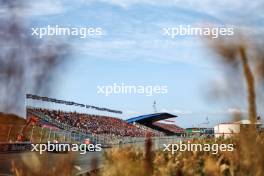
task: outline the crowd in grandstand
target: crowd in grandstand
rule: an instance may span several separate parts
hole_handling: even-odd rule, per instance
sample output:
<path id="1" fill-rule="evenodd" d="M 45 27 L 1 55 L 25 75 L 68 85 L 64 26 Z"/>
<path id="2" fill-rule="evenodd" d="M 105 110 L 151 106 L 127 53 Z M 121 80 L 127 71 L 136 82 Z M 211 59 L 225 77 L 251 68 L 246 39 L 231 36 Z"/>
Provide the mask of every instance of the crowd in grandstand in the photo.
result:
<path id="1" fill-rule="evenodd" d="M 53 110 L 38 108 L 28 108 L 28 112 L 31 111 L 41 113 L 44 115 L 56 120 L 57 122 L 71 126 L 86 132 L 88 133 L 97 134 L 111 134 L 117 136 L 131 136 L 135 137 L 144 136 L 147 134 L 145 133 L 150 133 L 153 135 L 159 135 L 152 132 L 154 131 L 145 130 L 134 125 L 130 124 L 123 120 L 117 118 L 104 116 L 86 114 L 82 113 L 72 112 L 66 112 L 58 110 Z"/>
<path id="2" fill-rule="evenodd" d="M 184 129 L 174 124 L 170 124 L 166 123 L 155 122 L 155 123 L 152 124 L 156 126 L 157 126 L 172 132 L 175 133 L 179 133 L 177 134 L 181 133 L 184 133 L 185 131 Z"/>
<path id="3" fill-rule="evenodd" d="M 144 125 L 142 125 L 138 123 L 134 123 L 135 126 L 145 131 L 149 131 L 153 133 L 154 134 L 156 135 L 154 136 L 164 136 L 165 134 L 164 133 L 157 130 L 155 130 Z"/>

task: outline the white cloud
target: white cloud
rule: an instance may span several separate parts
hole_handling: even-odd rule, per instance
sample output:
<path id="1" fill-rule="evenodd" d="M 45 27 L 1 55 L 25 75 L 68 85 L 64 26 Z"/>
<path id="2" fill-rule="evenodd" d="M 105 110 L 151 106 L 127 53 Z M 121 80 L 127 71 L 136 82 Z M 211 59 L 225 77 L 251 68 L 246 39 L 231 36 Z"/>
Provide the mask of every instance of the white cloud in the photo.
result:
<path id="1" fill-rule="evenodd" d="M 191 12 L 196 12 L 214 17 L 221 19 L 230 20 L 234 19 L 242 21 L 241 20 L 242 17 L 244 22 L 245 18 L 247 18 L 254 20 L 257 18 L 263 19 L 264 15 L 262 12 L 264 7 L 264 3 L 260 0 L 255 1 L 245 0 L 236 1 L 224 0 L 215 0 L 217 1 L 207 0 L 200 1 L 192 0 L 88 0 L 90 1 L 82 0 L 76 2 L 64 0 L 58 0 L 54 1 L 50 0 L 44 0 L 40 1 L 28 0 L 30 1 L 25 1 L 23 5 L 24 9 L 23 10 L 24 14 L 29 15 L 37 16 L 42 15 L 48 15 L 64 13 L 66 12 L 66 9 L 78 9 L 75 7 L 87 6 L 88 9 L 90 4 L 94 4 L 99 2 L 110 5 L 114 5 L 118 6 L 122 8 L 131 8 L 137 5 L 150 5 L 160 7 L 176 7 Z"/>
<path id="2" fill-rule="evenodd" d="M 140 114 L 139 113 L 138 111 L 130 110 L 126 110 L 124 113 L 128 115 Z"/>
<path id="3" fill-rule="evenodd" d="M 248 112 L 246 110 L 239 108 L 228 108 L 227 111 L 228 114 L 242 114 Z"/>
<path id="4" fill-rule="evenodd" d="M 95 58 L 121 60 L 136 60 L 138 59 L 153 63 L 168 64 L 175 62 L 177 62 L 194 65 L 201 67 L 208 66 L 205 59 L 196 56 L 203 53 L 199 50 L 203 48 L 203 43 L 196 41 L 198 42 L 193 43 L 193 40 L 161 40 L 154 39 L 146 40 L 124 40 L 99 41 L 78 42 L 73 44 L 73 45 L 77 53 L 81 53 L 86 55 L 90 58 Z M 191 56 L 187 51 L 192 50 L 193 54 Z"/>
<path id="5" fill-rule="evenodd" d="M 186 115 L 189 114 L 187 115 L 192 114 L 192 111 L 188 110 L 173 109 L 169 110 L 170 109 L 166 109 L 164 108 L 160 110 L 160 112 L 164 112 L 171 113 L 177 115 Z"/>
<path id="6" fill-rule="evenodd" d="M 57 14 L 65 12 L 65 7 L 61 1 L 43 0 L 45 1 L 35 1 L 27 2 L 24 6 L 23 4 L 24 8 L 22 9 L 22 13 L 23 13 L 27 16 L 33 16 L 50 15 Z"/>
<path id="7" fill-rule="evenodd" d="M 21 15 L 28 16 L 42 16 L 59 14 L 63 14 L 68 15 L 66 14 L 69 10 L 78 10 L 79 7 L 83 7 L 84 5 L 88 5 L 93 1 L 81 0 L 76 1 L 60 0 L 41 0 L 43 1 L 27 0 L 29 1 L 24 1 L 22 4 L 22 8 L 21 8 L 17 11 L 21 11 Z M 78 13 L 80 12 L 76 11 L 76 13 Z"/>
<path id="8" fill-rule="evenodd" d="M 161 112 L 165 112 L 170 113 L 177 115 L 191 115 L 202 116 L 219 115 L 228 115 L 239 114 L 243 114 L 247 113 L 247 110 L 241 108 L 237 108 L 231 107 L 225 110 L 222 110 L 210 112 L 194 112 L 190 110 L 174 109 L 169 109 L 163 108 L 159 111 Z"/>
<path id="9" fill-rule="evenodd" d="M 66 12 L 66 10 L 70 8 L 69 3 L 65 3 L 65 1 L 63 0 L 56 1 L 48 0 L 44 0 L 40 1 L 28 0 L 30 1 L 25 1 L 20 5 L 13 7 L 13 13 L 14 13 L 19 16 L 43 16 L 48 15 L 61 14 Z M 11 12 L 10 11 L 6 9 L 9 8 L 6 6 L 1 9 L 0 8 L 0 13 L 4 12 L 2 11 L 6 12 L 6 16 L 7 15 Z M 74 5 L 74 2 L 73 4 L 70 5 Z"/>
<path id="10" fill-rule="evenodd" d="M 123 7 L 129 7 L 135 5 L 146 4 L 150 5 L 163 6 L 178 6 L 187 9 L 196 9 L 196 11 L 203 11 L 205 10 L 211 13 L 214 13 L 218 11 L 224 10 L 237 10 L 235 9 L 246 10 L 252 8 L 262 8 L 258 6 L 260 6 L 264 5 L 263 1 L 259 1 L 243 0 L 238 1 L 222 0 L 218 0 L 214 1 L 208 0 L 199 1 L 193 0 L 99 0 L 99 1 Z"/>
<path id="11" fill-rule="evenodd" d="M 250 19 L 256 18 L 256 16 L 263 18 L 264 16 L 263 12 L 264 4 L 261 0 L 256 1 L 246 0 L 235 1 L 225 0 L 214 0 L 216 1 L 208 0 L 204 0 L 200 1 L 194 0 L 99 0 L 102 2 L 122 7 L 123 8 L 129 8 L 135 5 L 147 5 L 160 6 L 177 7 L 195 12 L 198 12 L 210 15 L 219 18 L 219 17 L 223 18 L 223 17 L 227 20 L 232 20 L 233 17 L 241 21 L 241 16 L 245 21 L 245 18 L 252 18 Z M 91 2 L 99 2 L 94 0 Z"/>
<path id="12" fill-rule="evenodd" d="M 227 116 L 237 114 L 243 114 L 247 113 L 247 110 L 246 110 L 242 108 L 231 107 L 223 110 L 212 111 L 214 112 L 201 113 L 201 114 L 206 115 L 223 115 Z"/>
<path id="13" fill-rule="evenodd" d="M 171 111 L 177 115 L 187 115 L 188 113 L 188 115 L 193 113 L 193 112 L 189 110 L 185 110 L 173 109 L 175 110 Z"/>
<path id="14" fill-rule="evenodd" d="M 8 13 L 7 9 L 5 7 L 1 7 L 0 10 L 0 16 L 2 16 L 6 14 L 7 13 Z"/>
<path id="15" fill-rule="evenodd" d="M 163 109 L 160 110 L 160 112 L 161 112 L 171 113 L 171 110 L 163 108 Z"/>

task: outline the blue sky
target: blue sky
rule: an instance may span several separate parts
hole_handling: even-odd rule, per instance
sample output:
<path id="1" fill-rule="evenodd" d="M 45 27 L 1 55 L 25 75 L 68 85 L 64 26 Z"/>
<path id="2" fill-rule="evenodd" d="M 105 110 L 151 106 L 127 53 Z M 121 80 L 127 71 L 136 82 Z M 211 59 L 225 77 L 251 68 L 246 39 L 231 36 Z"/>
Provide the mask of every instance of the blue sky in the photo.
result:
<path id="1" fill-rule="evenodd" d="M 176 120 L 177 124 L 184 127 L 196 126 L 205 122 L 207 116 L 211 126 L 218 122 L 227 121 L 231 112 L 238 111 L 246 111 L 245 101 L 233 102 L 221 102 L 208 100 L 207 95 L 213 81 L 222 82 L 223 71 L 218 67 L 214 61 L 215 56 L 200 37 L 180 37 L 172 39 L 163 35 L 162 27 L 174 27 L 180 25 L 191 25 L 191 26 L 208 24 L 221 25 L 231 25 L 237 28 L 243 28 L 255 34 L 263 32 L 264 16 L 262 12 L 264 5 L 260 0 L 252 2 L 248 0 L 226 0 L 218 1 L 204 0 L 200 1 L 192 0 L 95 0 L 87 1 L 83 0 L 71 2 L 64 0 L 55 1 L 44 0 L 40 2 L 29 1 L 23 11 L 29 27 L 45 27 L 49 25 L 80 27 L 101 27 L 105 32 L 104 36 L 92 39 L 65 38 L 73 48 L 73 52 L 70 57 L 68 65 L 62 70 L 58 70 L 54 78 L 53 89 L 50 96 L 60 99 L 71 100 L 82 103 L 122 110 L 124 114 L 119 118 L 126 118 L 153 112 L 152 103 L 156 99 L 158 111 L 164 111 L 173 113 L 179 116 Z M 97 85 L 110 85 L 114 83 L 124 83 L 130 85 L 168 85 L 168 94 L 148 97 L 144 95 L 112 95 L 107 97 L 97 93 Z"/>

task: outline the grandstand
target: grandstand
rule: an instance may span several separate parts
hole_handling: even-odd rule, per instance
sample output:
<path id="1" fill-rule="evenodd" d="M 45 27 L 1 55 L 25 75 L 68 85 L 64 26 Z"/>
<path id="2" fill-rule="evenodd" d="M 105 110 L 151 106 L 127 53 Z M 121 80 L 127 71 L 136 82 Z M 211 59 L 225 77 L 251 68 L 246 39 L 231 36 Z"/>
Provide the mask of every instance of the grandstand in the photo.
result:
<path id="1" fill-rule="evenodd" d="M 182 128 L 173 124 L 162 123 L 160 122 L 159 121 L 177 117 L 177 116 L 174 115 L 169 113 L 155 113 L 153 114 L 149 114 L 127 119 L 126 121 L 131 124 L 139 124 L 147 127 L 157 131 L 162 132 L 167 135 L 180 135 L 186 132 L 185 131 L 183 128 Z"/>
<path id="2" fill-rule="evenodd" d="M 74 112 L 62 110 L 27 106 L 27 116 L 28 120 L 34 118 L 38 119 L 36 125 L 42 128 L 49 129 L 55 131 L 64 131 L 72 135 L 89 136 L 93 139 L 98 139 L 98 135 L 101 138 L 107 138 L 111 140 L 115 139 L 119 139 L 129 137 L 145 137 L 148 133 L 152 136 L 177 135 L 184 133 L 183 129 L 173 124 L 167 124 L 159 122 L 166 119 L 178 117 L 174 115 L 167 113 L 159 113 L 144 115 L 124 120 L 108 115 L 96 115 L 88 113 L 74 111 Z M 35 95 L 27 94 L 27 99 L 31 99 L 35 101 L 46 102 L 52 103 L 61 104 L 73 107 L 79 107 L 89 109 L 93 109 L 98 111 L 107 112 L 118 114 L 122 113 L 122 111 L 117 110 L 78 103 L 70 101 L 61 100 L 47 97 L 43 97 Z"/>
<path id="3" fill-rule="evenodd" d="M 174 115 L 169 113 L 156 113 L 152 114 L 144 115 L 132 118 L 127 119 L 126 121 L 129 123 L 135 123 L 133 122 L 139 123 L 143 125 L 147 125 L 152 123 L 155 122 L 162 120 L 169 119 L 169 118 L 173 118 L 178 117 Z"/>
<path id="4" fill-rule="evenodd" d="M 154 137 L 156 134 L 152 131 L 147 129 L 143 129 L 129 123 L 121 119 L 116 118 L 112 117 L 88 114 L 75 112 L 66 112 L 59 110 L 53 110 L 49 109 L 39 108 L 27 107 L 27 116 L 34 116 L 40 119 L 38 125 L 48 127 L 57 128 L 69 131 L 86 133 L 87 134 L 92 134 L 111 135 L 125 137 L 123 136 L 138 137 L 142 137 L 149 133 L 151 133 Z"/>
<path id="5" fill-rule="evenodd" d="M 173 124 L 167 124 L 158 122 L 158 121 L 170 118 L 176 117 L 177 116 L 167 113 L 158 113 L 136 117 L 137 118 L 132 118 L 125 121 L 124 120 L 113 117 L 74 112 L 64 112 L 66 111 L 47 109 L 43 108 L 27 107 L 27 117 L 36 117 L 39 119 L 38 124 L 39 126 L 47 128 L 64 130 L 71 132 L 88 134 L 95 135 L 100 135 L 120 137 L 127 137 L 125 136 L 134 137 L 144 137 L 147 133 L 153 136 L 174 135 L 185 133 L 183 129 Z"/>
<path id="6" fill-rule="evenodd" d="M 186 131 L 182 128 L 174 124 L 170 124 L 158 122 L 155 122 L 153 125 L 154 128 L 159 128 L 160 130 L 161 132 L 161 130 L 166 131 L 164 132 L 168 135 L 173 135 L 177 134 L 175 135 L 179 134 L 178 135 L 186 133 L 184 132 Z"/>

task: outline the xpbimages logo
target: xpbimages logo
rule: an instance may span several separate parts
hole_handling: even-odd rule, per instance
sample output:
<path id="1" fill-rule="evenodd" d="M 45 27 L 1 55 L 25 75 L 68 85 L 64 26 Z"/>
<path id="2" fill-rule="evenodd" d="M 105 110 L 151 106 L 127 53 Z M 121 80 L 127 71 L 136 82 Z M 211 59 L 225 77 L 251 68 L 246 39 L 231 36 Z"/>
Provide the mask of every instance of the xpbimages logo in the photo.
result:
<path id="1" fill-rule="evenodd" d="M 168 92 L 168 86 L 162 85 L 153 85 L 155 86 L 149 85 L 145 86 L 141 85 L 127 85 L 123 83 L 119 84 L 115 83 L 112 85 L 97 86 L 97 93 L 99 94 L 103 94 L 106 96 L 108 96 L 114 94 L 143 94 L 147 96 L 152 96 L 155 94 L 167 94 Z"/>
<path id="2" fill-rule="evenodd" d="M 181 140 L 179 143 L 171 144 L 163 144 L 163 151 L 165 152 L 169 152 L 172 154 L 174 154 L 178 152 L 186 152 L 184 151 L 190 152 L 194 151 L 205 152 L 210 152 L 213 154 L 217 154 L 220 152 L 218 151 L 225 152 L 230 152 L 234 151 L 234 144 L 227 144 L 221 143 L 223 144 L 213 143 L 200 143 L 202 144 L 196 143 L 192 143 L 189 141 L 188 141 L 184 143 Z"/>
<path id="3" fill-rule="evenodd" d="M 172 27 L 162 28 L 163 32 L 163 35 L 173 39 L 178 36 L 210 36 L 214 39 L 219 37 L 220 36 L 233 36 L 234 34 L 234 28 L 232 27 L 193 27 L 189 25 L 178 25 L 180 26 Z"/>
<path id="4" fill-rule="evenodd" d="M 54 152 L 52 151 L 61 152 L 71 152 L 69 151 L 78 152 L 79 150 L 80 154 L 86 154 L 86 152 L 97 152 L 102 151 L 102 149 L 101 144 L 81 144 L 57 143 L 51 143 L 49 140 L 48 143 L 36 144 L 31 144 L 32 149 L 30 150 L 33 152 L 38 152 L 41 154 L 43 154 L 43 152 Z"/>
<path id="5" fill-rule="evenodd" d="M 32 36 L 36 36 L 39 38 L 43 38 L 47 36 L 76 36 L 80 38 L 83 38 L 100 36 L 104 35 L 104 32 L 102 28 L 98 27 L 94 28 L 95 27 L 61 27 L 58 25 L 52 26 L 48 25 L 47 27 L 43 27 L 39 28 L 40 27 L 32 28 L 31 29 L 31 34 Z"/>

